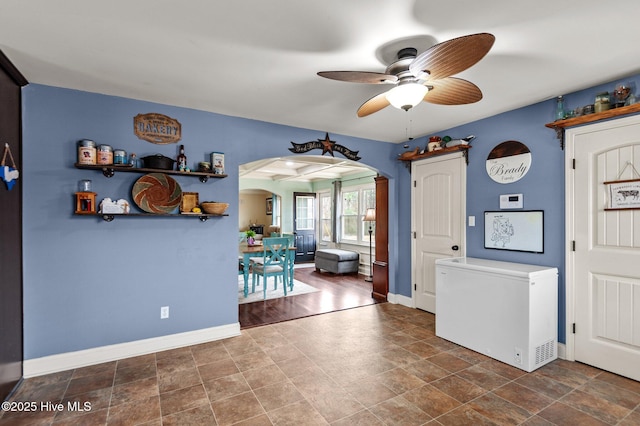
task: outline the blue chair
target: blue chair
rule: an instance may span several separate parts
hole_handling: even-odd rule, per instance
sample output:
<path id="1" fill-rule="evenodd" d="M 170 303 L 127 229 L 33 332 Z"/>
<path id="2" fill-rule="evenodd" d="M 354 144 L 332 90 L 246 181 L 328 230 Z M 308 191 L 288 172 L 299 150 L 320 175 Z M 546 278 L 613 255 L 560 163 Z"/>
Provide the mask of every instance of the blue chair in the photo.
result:
<path id="1" fill-rule="evenodd" d="M 244 257 L 240 256 L 238 258 L 238 275 L 243 275 L 244 273 L 244 263 L 243 258 Z"/>
<path id="2" fill-rule="evenodd" d="M 289 252 L 289 281 L 290 291 L 294 291 L 293 290 L 294 267 L 296 252 L 293 250 Z M 283 233 L 281 236 L 289 239 L 290 248 L 295 246 L 295 234 L 291 233 Z"/>
<path id="3" fill-rule="evenodd" d="M 267 281 L 269 277 L 274 277 L 274 289 L 277 288 L 278 277 L 282 277 L 284 294 L 287 295 L 287 285 L 289 273 L 289 255 L 290 239 L 281 237 L 276 237 L 272 238 L 263 238 L 263 252 L 262 257 L 253 257 L 252 270 L 252 293 L 254 293 L 256 284 L 260 284 L 260 276 L 264 277 L 264 283 L 263 287 L 264 297 L 266 300 Z"/>

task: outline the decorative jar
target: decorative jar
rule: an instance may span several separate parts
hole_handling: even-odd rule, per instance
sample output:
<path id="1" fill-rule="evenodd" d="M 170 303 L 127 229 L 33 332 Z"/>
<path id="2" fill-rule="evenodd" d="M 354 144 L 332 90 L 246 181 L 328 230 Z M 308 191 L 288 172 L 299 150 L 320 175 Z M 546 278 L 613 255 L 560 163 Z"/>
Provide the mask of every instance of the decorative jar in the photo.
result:
<path id="1" fill-rule="evenodd" d="M 597 113 L 605 111 L 610 109 L 610 97 L 608 92 L 602 92 L 597 94 L 595 99 L 594 106 L 595 113 Z"/>

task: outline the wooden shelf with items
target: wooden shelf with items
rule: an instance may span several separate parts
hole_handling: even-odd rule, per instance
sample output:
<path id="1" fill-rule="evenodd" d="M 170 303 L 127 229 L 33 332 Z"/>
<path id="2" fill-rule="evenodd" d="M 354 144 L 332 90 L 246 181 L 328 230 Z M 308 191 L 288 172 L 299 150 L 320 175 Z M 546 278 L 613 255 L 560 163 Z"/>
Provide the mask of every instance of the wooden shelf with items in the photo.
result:
<path id="1" fill-rule="evenodd" d="M 152 217 L 171 218 L 197 218 L 204 223 L 210 218 L 229 216 L 229 214 L 221 214 L 201 212 L 182 211 L 181 213 L 114 213 L 104 213 L 97 211 L 97 207 L 95 199 L 95 193 L 79 192 L 76 195 L 76 210 L 74 214 L 89 217 L 98 217 L 107 222 L 111 222 L 117 217 L 139 217 L 148 218 Z M 210 172 L 185 172 L 181 171 L 150 168 L 140 168 L 123 165 L 90 165 L 75 163 L 75 168 L 82 169 L 102 171 L 103 175 L 108 178 L 114 176 L 115 172 L 130 172 L 143 174 L 156 173 L 160 173 L 168 175 L 176 175 L 198 177 L 201 182 L 207 182 L 208 178 L 226 178 L 227 174 L 218 174 Z M 93 194 L 92 202 L 85 201 L 86 194 Z M 196 197 L 195 206 L 197 207 L 198 202 Z"/>
<path id="2" fill-rule="evenodd" d="M 201 182 L 207 182 L 209 178 L 226 178 L 227 174 L 217 174 L 210 172 L 204 172 L 194 171 L 188 172 L 173 170 L 156 169 L 146 168 L 136 168 L 125 165 L 90 165 L 75 163 L 75 167 L 79 169 L 100 170 L 106 178 L 112 177 L 116 172 L 151 173 L 164 173 L 170 175 L 176 175 L 198 177 Z"/>
<path id="3" fill-rule="evenodd" d="M 544 125 L 547 127 L 555 130 L 557 137 L 560 141 L 561 149 L 564 149 L 564 129 L 570 127 L 582 125 L 608 119 L 615 118 L 620 116 L 632 114 L 640 112 L 640 103 L 630 105 L 612 109 L 596 113 L 558 120 Z"/>
<path id="4" fill-rule="evenodd" d="M 199 218 L 203 222 L 207 221 L 209 218 L 229 216 L 229 214 L 219 214 L 197 213 L 173 213 L 169 214 L 149 213 L 101 213 L 97 212 L 89 213 L 82 213 L 76 212 L 75 215 L 81 215 L 86 217 L 93 216 L 101 217 L 104 221 L 109 222 L 113 221 L 117 217 L 144 217 L 148 218 L 152 217 L 167 218 L 183 217 L 181 218 Z"/>
<path id="5" fill-rule="evenodd" d="M 468 164 L 468 150 L 472 147 L 469 145 L 456 145 L 458 146 L 447 147 L 437 150 L 427 152 L 427 151 L 420 153 L 420 148 L 418 147 L 413 151 L 409 151 L 402 154 L 401 153 L 397 160 L 403 161 L 409 168 L 411 162 L 431 157 L 450 153 L 455 152 L 461 152 L 465 158 L 466 163 Z"/>

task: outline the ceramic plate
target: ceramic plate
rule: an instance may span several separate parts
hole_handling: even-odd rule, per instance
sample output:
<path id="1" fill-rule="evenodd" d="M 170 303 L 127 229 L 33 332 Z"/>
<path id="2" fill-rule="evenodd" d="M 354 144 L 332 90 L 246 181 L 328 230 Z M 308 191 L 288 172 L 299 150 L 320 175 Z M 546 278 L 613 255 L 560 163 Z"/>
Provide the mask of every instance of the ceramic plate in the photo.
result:
<path id="1" fill-rule="evenodd" d="M 171 213 L 180 205 L 182 198 L 182 191 L 179 185 L 174 179 L 167 175 L 162 173 L 150 173 L 138 179 L 135 183 L 132 191 L 133 199 L 137 206 L 144 211 L 150 213 L 164 214 Z"/>

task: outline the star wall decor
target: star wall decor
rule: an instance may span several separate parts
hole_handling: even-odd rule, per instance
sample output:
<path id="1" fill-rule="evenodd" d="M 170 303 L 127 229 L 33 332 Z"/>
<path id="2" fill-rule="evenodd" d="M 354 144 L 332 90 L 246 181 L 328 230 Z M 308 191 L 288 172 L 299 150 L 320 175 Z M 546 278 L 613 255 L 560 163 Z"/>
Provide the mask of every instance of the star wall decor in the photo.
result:
<path id="1" fill-rule="evenodd" d="M 299 154 L 305 153 L 315 149 L 322 149 L 322 155 L 328 153 L 332 156 L 334 156 L 334 151 L 340 153 L 348 159 L 355 161 L 362 159 L 358 155 L 358 151 L 353 151 L 331 140 L 327 132 L 325 135 L 324 139 L 318 139 L 315 141 L 310 141 L 303 143 L 295 143 L 291 140 L 292 148 L 288 148 L 292 153 Z"/>

